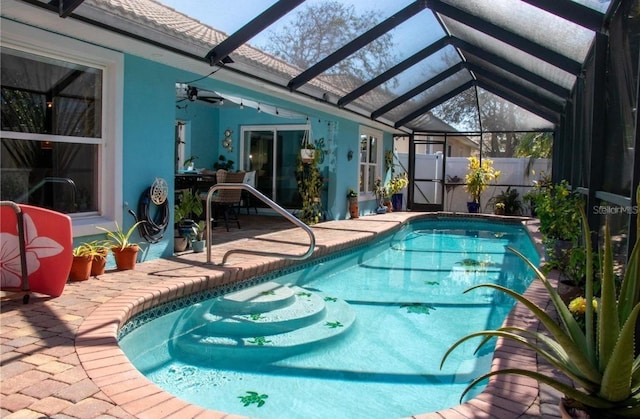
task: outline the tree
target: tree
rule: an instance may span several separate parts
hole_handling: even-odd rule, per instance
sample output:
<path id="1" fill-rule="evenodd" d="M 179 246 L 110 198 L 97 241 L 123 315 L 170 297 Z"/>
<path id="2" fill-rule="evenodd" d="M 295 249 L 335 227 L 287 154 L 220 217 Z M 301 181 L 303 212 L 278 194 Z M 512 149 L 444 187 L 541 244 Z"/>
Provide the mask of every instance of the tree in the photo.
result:
<path id="1" fill-rule="evenodd" d="M 297 11 L 293 20 L 276 31 L 269 31 L 268 35 L 269 43 L 259 48 L 304 70 L 326 57 L 377 24 L 380 19 L 380 12 L 368 11 L 357 14 L 354 7 L 337 1 L 318 4 L 308 4 L 304 9 Z M 394 48 L 392 36 L 387 33 L 357 51 L 328 70 L 327 74 L 340 75 L 349 75 L 361 83 L 383 72 L 394 64 L 392 52 Z"/>
<path id="2" fill-rule="evenodd" d="M 477 89 L 477 96 L 474 88 L 470 88 L 430 111 L 437 117 L 461 130 L 479 132 L 481 126 L 483 131 L 482 148 L 483 156 L 492 157 L 530 157 L 537 158 L 550 157 L 539 153 L 551 152 L 547 137 L 539 136 L 537 131 L 531 138 L 526 137 L 527 144 L 520 146 L 523 137 L 515 131 L 522 131 L 517 127 L 526 126 L 531 114 L 527 111 L 506 100 L 499 97 L 490 92 L 483 89 Z M 538 148 L 535 155 L 526 152 L 536 147 Z M 538 141 L 547 141 L 540 144 L 535 143 Z"/>

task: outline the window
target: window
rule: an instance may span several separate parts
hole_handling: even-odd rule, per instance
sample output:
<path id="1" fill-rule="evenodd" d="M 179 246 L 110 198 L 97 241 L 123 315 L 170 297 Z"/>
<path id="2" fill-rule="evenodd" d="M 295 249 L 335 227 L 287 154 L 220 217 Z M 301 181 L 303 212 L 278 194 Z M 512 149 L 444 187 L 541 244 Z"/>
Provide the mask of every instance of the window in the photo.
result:
<path id="1" fill-rule="evenodd" d="M 381 174 L 380 162 L 382 158 L 381 154 L 382 150 L 382 132 L 365 127 L 361 127 L 360 132 L 360 160 L 359 189 L 360 193 L 373 193 L 374 189 L 374 184 L 377 176 Z"/>
<path id="2" fill-rule="evenodd" d="M 116 83 L 122 71 L 121 57 L 117 54 L 11 22 L 3 28 L 3 45 L 1 49 L 1 133 L 0 169 L 1 175 L 0 198 L 47 208 L 68 214 L 72 217 L 75 235 L 97 234 L 95 225 L 105 225 L 118 218 L 122 211 L 116 203 L 116 196 L 122 196 L 115 186 L 120 184 L 121 170 L 116 170 L 116 154 L 121 149 L 119 137 L 115 136 L 115 121 L 119 121 L 114 110 Z M 23 37 L 28 37 L 30 45 L 41 43 L 40 48 L 24 48 Z"/>

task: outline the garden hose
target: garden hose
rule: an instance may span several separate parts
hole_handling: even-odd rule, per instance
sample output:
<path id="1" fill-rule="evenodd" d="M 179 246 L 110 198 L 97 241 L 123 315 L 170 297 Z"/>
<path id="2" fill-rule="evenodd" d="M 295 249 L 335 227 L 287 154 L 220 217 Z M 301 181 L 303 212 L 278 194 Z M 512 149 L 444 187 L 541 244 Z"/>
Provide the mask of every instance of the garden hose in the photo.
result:
<path id="1" fill-rule="evenodd" d="M 169 208 L 167 199 L 162 200 L 158 205 L 151 195 L 152 191 L 152 187 L 148 187 L 141 195 L 139 202 L 139 209 L 138 213 L 140 217 L 138 221 L 142 221 L 139 225 L 139 231 L 142 237 L 146 239 L 150 243 L 158 243 L 162 238 L 168 226 L 170 217 Z M 150 209 L 152 204 L 158 207 L 154 218 L 150 214 Z"/>

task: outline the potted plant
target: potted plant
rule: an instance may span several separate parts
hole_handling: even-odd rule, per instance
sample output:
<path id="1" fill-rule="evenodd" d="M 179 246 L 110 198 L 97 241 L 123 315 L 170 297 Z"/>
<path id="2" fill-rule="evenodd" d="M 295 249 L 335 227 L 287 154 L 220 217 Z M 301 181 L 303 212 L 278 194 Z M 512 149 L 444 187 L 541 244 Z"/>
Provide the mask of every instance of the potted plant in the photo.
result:
<path id="1" fill-rule="evenodd" d="M 313 163 L 315 155 L 315 146 L 312 142 L 308 142 L 304 144 L 300 150 L 301 160 L 302 158 L 303 163 L 308 164 L 309 164 Z"/>
<path id="2" fill-rule="evenodd" d="M 91 250 L 84 242 L 72 250 L 73 257 L 71 267 L 69 274 L 69 280 L 74 281 L 83 281 L 89 279 L 91 272 L 92 255 Z"/>
<path id="3" fill-rule="evenodd" d="M 530 213 L 532 217 L 537 217 L 536 202 L 539 196 L 551 183 L 551 179 L 549 175 L 544 172 L 542 172 L 538 180 L 533 181 L 533 188 L 523 195 L 523 200 L 529 204 L 530 209 Z"/>
<path id="4" fill-rule="evenodd" d="M 468 204 L 468 211 L 471 213 L 475 213 L 479 212 L 480 204 L 480 197 L 482 192 L 488 187 L 489 183 L 498 179 L 500 175 L 500 171 L 493 169 L 493 161 L 489 159 L 483 159 L 482 162 L 475 156 L 468 157 L 468 170 L 465 176 L 465 190 L 471 195 L 471 200 Z"/>
<path id="5" fill-rule="evenodd" d="M 576 240 L 580 235 L 580 217 L 575 209 L 581 202 L 579 194 L 571 190 L 567 181 L 563 179 L 560 183 L 547 185 L 546 187 L 540 189 L 538 193 L 533 196 L 537 215 L 540 221 L 540 232 L 545 238 L 572 241 Z"/>
<path id="6" fill-rule="evenodd" d="M 206 224 L 204 220 L 200 220 L 197 224 L 194 224 L 193 231 L 194 235 L 191 243 L 193 251 L 197 253 L 203 252 L 206 245 L 206 241 L 204 237 L 206 230 Z"/>
<path id="7" fill-rule="evenodd" d="M 174 236 L 174 251 L 179 252 L 186 250 L 189 243 L 189 238 L 192 234 L 193 228 L 196 223 L 191 217 L 199 217 L 203 211 L 202 199 L 190 190 L 183 190 L 179 198 L 174 207 L 174 217 L 175 221 Z"/>
<path id="8" fill-rule="evenodd" d="M 309 225 L 313 225 L 319 223 L 322 218 L 322 207 L 321 196 L 324 185 L 324 181 L 318 166 L 319 153 L 315 153 L 312 163 L 305 163 L 301 157 L 297 159 L 296 175 L 296 179 L 299 195 L 301 199 L 301 209 L 298 214 L 298 218 Z"/>
<path id="9" fill-rule="evenodd" d="M 224 155 L 220 154 L 217 162 L 214 162 L 213 166 L 214 170 L 225 170 L 229 171 L 232 170 L 235 161 L 227 159 Z"/>
<path id="10" fill-rule="evenodd" d="M 543 237 L 543 242 L 550 260 L 561 262 L 568 259 L 564 255 L 568 249 L 575 246 L 580 236 L 580 215 L 576 209 L 581 203 L 580 195 L 576 192 L 571 190 L 567 181 L 563 179 L 560 183 L 548 185 L 540 190 L 534 197 L 536 212 L 540 222 L 540 231 Z M 560 270 L 564 269 L 559 265 Z"/>
<path id="11" fill-rule="evenodd" d="M 568 406 L 588 413 L 591 418 L 622 417 L 640 417 L 640 358 L 634 359 L 634 344 L 636 324 L 640 310 L 640 297 L 636 289 L 640 280 L 640 233 L 628 261 L 618 297 L 616 293 L 612 246 L 608 223 L 605 227 L 604 257 L 601 282 L 601 298 L 597 304 L 586 304 L 594 299 L 593 255 L 590 234 L 584 210 L 581 206 L 580 211 L 586 254 L 586 279 L 584 313 L 584 327 L 579 323 L 542 272 L 521 254 L 512 249 L 519 256 L 532 268 L 547 290 L 561 322 L 556 322 L 552 316 L 522 295 L 496 284 L 483 284 L 472 287 L 468 291 L 479 288 L 492 288 L 510 295 L 528 308 L 548 330 L 549 334 L 539 333 L 519 327 L 504 326 L 496 330 L 486 330 L 470 334 L 457 341 L 448 349 L 443 358 L 443 364 L 452 351 L 462 343 L 474 337 L 483 337 L 482 344 L 494 337 L 512 340 L 533 350 L 576 385 L 567 384 L 566 380 L 550 377 L 537 372 L 518 368 L 496 369 L 475 379 L 463 392 L 463 397 L 471 387 L 492 376 L 500 374 L 515 374 L 533 378 L 554 388 L 562 393 L 561 410 Z"/>
<path id="12" fill-rule="evenodd" d="M 353 189 L 351 187 L 348 191 L 347 196 L 349 207 L 349 212 L 350 216 L 353 220 L 355 218 L 359 218 L 359 216 L 358 193 Z"/>
<path id="13" fill-rule="evenodd" d="M 116 223 L 116 230 L 111 231 L 102 227 L 97 227 L 97 228 L 106 232 L 116 264 L 117 270 L 129 270 L 134 269 L 137 259 L 137 254 L 139 250 L 138 244 L 130 240 L 131 236 L 135 230 L 135 228 L 143 221 L 138 221 L 125 231 Z"/>
<path id="14" fill-rule="evenodd" d="M 87 248 L 92 257 L 91 266 L 91 276 L 99 276 L 104 274 L 106 265 L 106 260 L 110 246 L 108 241 L 102 240 L 95 240 L 84 244 Z"/>
<path id="15" fill-rule="evenodd" d="M 408 186 L 409 182 L 406 173 L 402 173 L 401 175 L 397 175 L 392 177 L 388 185 L 389 193 L 391 197 L 392 205 L 394 211 L 402 211 L 402 190 Z"/>
<path id="16" fill-rule="evenodd" d="M 314 143 L 311 139 L 311 130 L 309 125 L 309 129 L 305 130 L 301 143 L 300 154 L 301 159 L 304 164 L 309 164 L 314 163 L 316 154 L 315 151 L 316 147 Z"/>
<path id="17" fill-rule="evenodd" d="M 195 162 L 195 160 L 199 157 L 191 155 L 188 159 L 185 160 L 184 165 L 185 170 L 189 171 L 193 171 L 194 170 Z"/>
<path id="18" fill-rule="evenodd" d="M 519 193 L 517 189 L 513 189 L 509 186 L 506 190 L 501 191 L 498 195 L 490 199 L 489 203 L 493 204 L 495 214 L 513 216 L 522 214 L 522 202 L 519 197 Z"/>
<path id="19" fill-rule="evenodd" d="M 377 177 L 374 183 L 374 193 L 376 197 L 378 205 L 376 209 L 376 213 L 383 214 L 387 212 L 387 207 L 385 204 L 385 199 L 389 196 L 388 191 L 384 184 L 382 183 L 382 179 L 379 177 Z"/>

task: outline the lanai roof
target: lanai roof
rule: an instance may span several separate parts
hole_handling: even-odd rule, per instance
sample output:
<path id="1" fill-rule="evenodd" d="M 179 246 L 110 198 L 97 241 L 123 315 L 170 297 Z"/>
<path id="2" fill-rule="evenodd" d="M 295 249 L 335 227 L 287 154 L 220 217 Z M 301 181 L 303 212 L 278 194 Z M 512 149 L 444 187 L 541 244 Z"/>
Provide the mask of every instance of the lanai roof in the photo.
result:
<path id="1" fill-rule="evenodd" d="M 190 16 L 154 0 L 24 0 L 29 4 L 49 9 L 63 19 L 77 19 L 209 64 L 224 71 L 232 71 L 256 78 L 287 91 L 313 98 L 393 127 L 408 131 L 426 131 L 435 129 L 430 124 L 432 111 L 455 96 L 470 92 L 478 98 L 476 88 L 499 100 L 506 100 L 532 116 L 513 129 L 551 129 L 557 124 L 581 72 L 597 31 L 606 31 L 608 13 L 617 7 L 621 0 L 397 0 L 366 6 L 380 9 L 380 22 L 368 28 L 332 53 L 305 68 L 300 68 L 265 52 L 253 45 L 259 34 L 276 29 L 307 3 L 321 4 L 323 0 L 262 0 L 262 10 L 254 6 L 240 8 L 245 21 L 229 35 L 218 29 L 225 26 L 223 21 L 215 24 L 203 23 L 216 20 L 216 2 L 211 2 L 210 15 Z M 336 65 L 385 33 L 392 36 L 394 61 L 377 74 L 360 77 L 335 71 Z M 356 0 L 344 0 L 350 5 L 361 7 L 363 2 Z M 174 7 L 190 2 L 182 0 Z"/>

